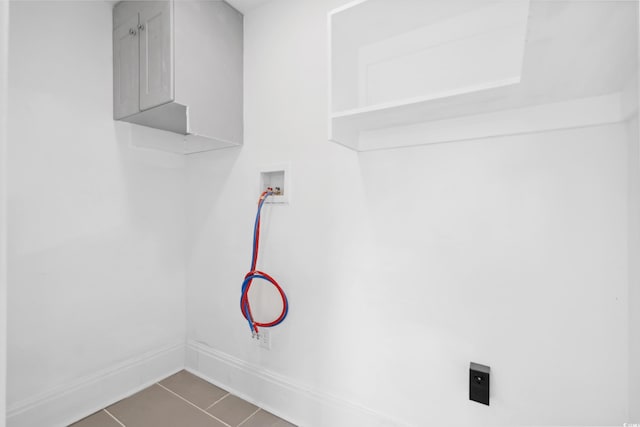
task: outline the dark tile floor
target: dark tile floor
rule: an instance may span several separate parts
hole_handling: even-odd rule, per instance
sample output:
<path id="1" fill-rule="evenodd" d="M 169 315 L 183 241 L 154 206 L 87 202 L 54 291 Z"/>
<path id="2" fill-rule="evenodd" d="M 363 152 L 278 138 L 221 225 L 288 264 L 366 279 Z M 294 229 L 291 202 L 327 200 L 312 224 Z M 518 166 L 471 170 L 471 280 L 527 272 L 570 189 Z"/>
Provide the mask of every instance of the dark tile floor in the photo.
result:
<path id="1" fill-rule="evenodd" d="M 72 425 L 71 427 L 295 427 L 294 425 L 256 406 L 213 385 L 186 371 L 175 374 Z"/>

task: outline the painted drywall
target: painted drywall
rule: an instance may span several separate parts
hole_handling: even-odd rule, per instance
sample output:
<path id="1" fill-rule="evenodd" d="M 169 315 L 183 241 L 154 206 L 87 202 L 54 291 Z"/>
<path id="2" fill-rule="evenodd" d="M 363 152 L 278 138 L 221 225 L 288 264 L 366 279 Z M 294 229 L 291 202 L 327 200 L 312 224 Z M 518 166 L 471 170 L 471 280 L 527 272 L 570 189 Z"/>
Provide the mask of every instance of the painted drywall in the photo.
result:
<path id="1" fill-rule="evenodd" d="M 247 15 L 246 146 L 188 158 L 187 196 L 183 196 L 184 158 L 132 148 L 132 138 L 153 138 L 152 134 L 111 120 L 110 6 L 101 2 L 18 3 L 13 11 L 10 146 L 10 366 L 9 403 L 14 407 L 116 363 L 182 339 L 184 314 L 183 263 L 186 242 L 188 266 L 189 338 L 264 371 L 412 425 L 620 424 L 626 421 L 630 352 L 623 351 L 634 329 L 628 327 L 637 294 L 626 289 L 629 159 L 628 124 L 439 145 L 358 155 L 326 141 L 325 12 L 342 1 L 277 0 Z M 260 350 L 251 339 L 238 310 L 239 285 L 250 261 L 249 248 L 260 167 L 289 162 L 292 179 L 291 205 L 266 208 L 261 264 L 285 286 L 292 304 L 289 321 L 272 331 L 273 350 Z M 470 360 L 491 364 L 494 370 L 494 405 L 488 408 L 466 401 L 466 369 Z M 322 416 L 282 404 L 280 414 L 295 411 L 306 426 L 325 425 Z M 250 383 L 244 391 L 256 400 L 265 400 L 264 391 Z M 274 308 L 267 304 L 256 309 L 261 317 Z M 233 385 L 232 374 L 221 380 Z"/>
<path id="2" fill-rule="evenodd" d="M 640 264 L 638 260 L 640 256 L 640 137 L 638 116 L 628 122 L 629 166 L 629 300 L 629 360 L 630 364 L 629 387 L 629 423 L 640 423 L 640 316 L 638 312 L 640 307 Z"/>
<path id="3" fill-rule="evenodd" d="M 104 2 L 15 2 L 11 4 L 9 148 L 8 189 L 9 229 L 8 265 L 9 287 L 8 337 L 9 341 L 8 411 L 36 404 L 52 390 L 62 390 L 78 381 L 165 346 L 183 342 L 185 317 L 184 288 L 184 157 L 177 155 L 134 148 L 131 125 L 112 121 L 112 43 L 111 4 Z"/>
<path id="4" fill-rule="evenodd" d="M 255 376 L 255 382 L 241 382 L 234 371 L 222 372 L 216 380 L 231 385 L 257 401 L 270 401 L 271 408 L 305 426 L 329 425 L 320 414 L 271 399 L 263 380 L 299 384 L 314 393 L 353 403 L 401 424 L 417 426 L 618 425 L 628 421 L 628 284 L 627 279 L 628 139 L 625 124 L 619 124 L 357 154 L 327 141 L 326 12 L 342 1 L 275 0 L 245 15 L 245 143 L 242 149 L 204 154 L 188 158 L 188 203 L 187 332 L 189 341 L 204 346 Z M 240 282 L 250 264 L 250 246 L 260 167 L 288 163 L 293 184 L 289 206 L 268 206 L 264 212 L 260 267 L 280 280 L 292 305 L 286 322 L 271 331 L 272 350 L 262 350 L 254 343 L 238 308 Z M 492 406 L 487 407 L 468 401 L 468 364 L 472 361 L 492 365 Z M 277 312 L 277 304 L 255 308 L 261 318 Z M 263 300 L 277 301 L 267 287 Z"/>
<path id="5" fill-rule="evenodd" d="M 638 106 L 640 102 L 640 67 L 625 91 L 627 98 L 636 101 L 630 103 L 636 110 L 628 122 L 629 200 L 629 314 L 629 418 L 629 423 L 640 423 L 640 124 Z M 640 27 L 636 31 L 636 65 L 640 64 Z M 636 15 L 640 26 L 640 8 L 637 9 Z"/>
<path id="6" fill-rule="evenodd" d="M 8 35 L 9 2 L 0 0 L 0 427 L 4 427 L 6 418 L 6 302 L 6 197 L 6 124 L 7 102 L 8 44 Z"/>
<path id="7" fill-rule="evenodd" d="M 637 110 L 634 118 L 628 124 L 629 158 L 629 295 L 629 360 L 630 364 L 629 387 L 629 423 L 640 423 L 640 127 L 640 121 Z M 630 85 L 637 101 L 636 108 L 640 99 L 640 68 L 635 75 L 635 84 Z M 640 64 L 640 30 L 637 34 L 638 38 L 637 49 L 638 55 L 636 63 Z M 638 22 L 640 22 L 640 8 L 638 14 Z"/>

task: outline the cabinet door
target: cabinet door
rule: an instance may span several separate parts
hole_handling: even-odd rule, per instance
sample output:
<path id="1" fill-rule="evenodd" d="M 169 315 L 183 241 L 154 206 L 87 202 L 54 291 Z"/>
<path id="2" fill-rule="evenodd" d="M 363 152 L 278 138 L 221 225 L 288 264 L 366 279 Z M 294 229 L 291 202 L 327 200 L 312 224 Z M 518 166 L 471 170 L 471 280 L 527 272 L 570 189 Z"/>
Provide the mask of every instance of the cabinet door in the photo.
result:
<path id="1" fill-rule="evenodd" d="M 114 118 L 117 119 L 123 118 L 139 112 L 139 39 L 137 35 L 138 19 L 138 15 L 136 14 L 115 29 L 113 33 L 114 67 L 113 73 L 114 81 Z"/>
<path id="2" fill-rule="evenodd" d="M 140 13 L 140 24 L 139 28 L 140 40 L 140 107 L 142 111 L 173 100 L 174 96 L 173 55 L 173 27 L 172 3 L 168 1 L 145 1 Z"/>

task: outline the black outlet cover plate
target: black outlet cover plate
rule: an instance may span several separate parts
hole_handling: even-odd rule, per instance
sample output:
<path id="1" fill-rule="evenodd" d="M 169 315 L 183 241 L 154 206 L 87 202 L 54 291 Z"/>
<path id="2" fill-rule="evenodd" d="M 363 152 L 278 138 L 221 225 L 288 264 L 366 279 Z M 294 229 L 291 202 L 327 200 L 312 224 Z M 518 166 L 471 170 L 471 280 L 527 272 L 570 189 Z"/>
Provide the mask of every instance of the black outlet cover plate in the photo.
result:
<path id="1" fill-rule="evenodd" d="M 488 366 L 470 362 L 469 379 L 469 399 L 486 405 L 490 405 L 490 367 Z"/>

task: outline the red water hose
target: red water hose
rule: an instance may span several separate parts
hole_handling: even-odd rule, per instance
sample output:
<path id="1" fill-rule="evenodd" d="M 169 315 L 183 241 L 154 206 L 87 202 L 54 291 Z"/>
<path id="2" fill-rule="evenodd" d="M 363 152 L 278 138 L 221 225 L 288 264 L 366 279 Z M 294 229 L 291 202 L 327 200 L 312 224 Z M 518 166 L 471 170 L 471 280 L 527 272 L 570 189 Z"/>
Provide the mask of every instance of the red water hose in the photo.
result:
<path id="1" fill-rule="evenodd" d="M 245 276 L 242 285 L 242 290 L 240 303 L 241 307 L 241 311 L 248 323 L 253 335 L 259 334 L 259 327 L 272 327 L 281 323 L 286 317 L 288 313 L 288 301 L 286 295 L 281 287 L 274 278 L 267 274 L 256 269 L 258 258 L 260 235 L 260 216 L 262 207 L 266 199 L 273 194 L 270 190 L 261 193 L 258 203 L 257 213 L 254 225 L 254 233 L 251 269 Z M 255 321 L 252 314 L 249 296 L 249 291 L 254 279 L 261 279 L 270 282 L 278 291 L 282 300 L 282 310 L 279 316 L 273 321 L 264 323 Z"/>

